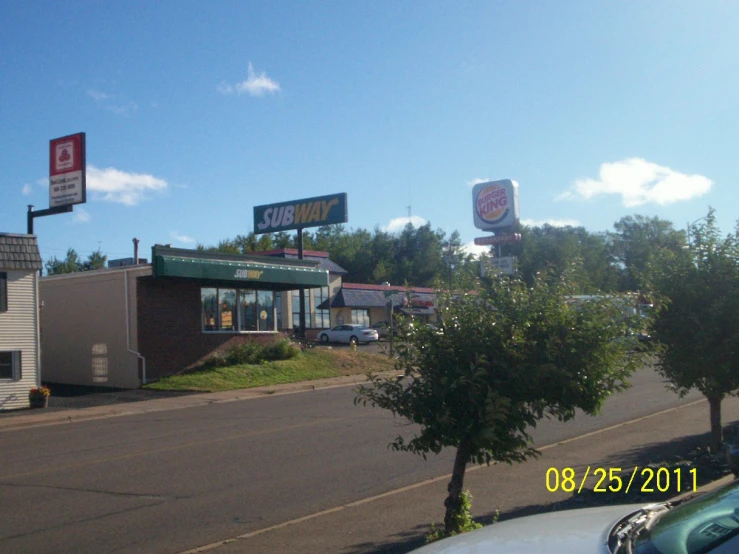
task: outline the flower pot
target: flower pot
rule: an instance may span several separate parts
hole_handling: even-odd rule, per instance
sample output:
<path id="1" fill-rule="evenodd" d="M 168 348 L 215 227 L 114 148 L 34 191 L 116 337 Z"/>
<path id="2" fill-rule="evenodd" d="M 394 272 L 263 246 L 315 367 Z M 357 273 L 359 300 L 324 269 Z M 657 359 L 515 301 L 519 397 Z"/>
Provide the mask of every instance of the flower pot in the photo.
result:
<path id="1" fill-rule="evenodd" d="M 49 397 L 42 395 L 35 396 L 29 396 L 30 404 L 31 408 L 44 408 L 48 407 L 48 403 Z"/>

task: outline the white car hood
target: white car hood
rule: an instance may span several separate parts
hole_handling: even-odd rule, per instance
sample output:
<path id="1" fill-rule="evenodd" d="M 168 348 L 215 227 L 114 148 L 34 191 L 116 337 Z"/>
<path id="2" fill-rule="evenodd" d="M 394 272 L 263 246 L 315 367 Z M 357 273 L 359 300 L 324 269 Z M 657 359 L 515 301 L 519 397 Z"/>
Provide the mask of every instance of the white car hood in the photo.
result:
<path id="1" fill-rule="evenodd" d="M 564 554 L 608 554 L 607 540 L 609 532 L 614 524 L 631 513 L 639 509 L 643 505 L 620 505 L 549 513 L 513 519 L 491 525 L 475 531 L 463 534 L 428 545 L 413 552 L 419 554 Z"/>

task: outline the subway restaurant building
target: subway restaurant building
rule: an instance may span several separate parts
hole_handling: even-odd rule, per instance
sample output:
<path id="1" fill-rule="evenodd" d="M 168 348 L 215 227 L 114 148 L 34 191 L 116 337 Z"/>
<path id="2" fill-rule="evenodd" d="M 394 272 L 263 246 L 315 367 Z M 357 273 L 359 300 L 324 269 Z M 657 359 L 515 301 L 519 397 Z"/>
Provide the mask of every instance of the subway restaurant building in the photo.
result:
<path id="1" fill-rule="evenodd" d="M 40 279 L 39 286 L 41 304 L 41 343 L 44 382 L 129 388 L 193 367 L 215 353 L 249 340 L 273 341 L 278 329 L 279 291 L 326 288 L 329 283 L 329 274 L 317 261 L 237 255 L 181 249 L 158 245 L 152 248 L 151 262 L 78 273 L 50 276 Z"/>

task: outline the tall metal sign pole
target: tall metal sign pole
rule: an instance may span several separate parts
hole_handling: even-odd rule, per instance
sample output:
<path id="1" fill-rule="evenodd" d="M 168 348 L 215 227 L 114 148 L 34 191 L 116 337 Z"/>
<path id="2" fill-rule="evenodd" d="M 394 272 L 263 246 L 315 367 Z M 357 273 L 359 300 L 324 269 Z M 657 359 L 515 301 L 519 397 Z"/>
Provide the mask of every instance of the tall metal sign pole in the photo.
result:
<path id="1" fill-rule="evenodd" d="M 49 208 L 33 212 L 33 205 L 28 205 L 27 220 L 27 234 L 34 234 L 33 220 L 37 217 L 73 212 L 73 204 L 86 203 L 86 137 L 84 132 L 50 140 L 49 193 Z"/>
<path id="2" fill-rule="evenodd" d="M 312 227 L 348 222 L 347 193 L 340 193 L 332 195 L 304 199 L 254 207 L 254 234 L 260 234 L 291 230 L 297 230 L 298 246 L 298 259 L 304 259 L 303 238 L 303 228 Z M 299 289 L 299 338 L 305 338 L 305 310 L 304 287 Z"/>

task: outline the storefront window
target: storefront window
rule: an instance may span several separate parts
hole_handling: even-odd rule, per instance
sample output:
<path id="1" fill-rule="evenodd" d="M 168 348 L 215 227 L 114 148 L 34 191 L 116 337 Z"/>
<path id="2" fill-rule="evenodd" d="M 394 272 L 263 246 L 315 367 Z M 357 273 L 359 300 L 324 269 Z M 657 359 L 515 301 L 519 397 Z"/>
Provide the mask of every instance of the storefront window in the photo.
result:
<path id="1" fill-rule="evenodd" d="M 204 331 L 274 331 L 275 327 L 274 306 L 275 308 L 274 291 L 264 291 L 209 288 L 201 288 L 202 325 Z"/>
<path id="2" fill-rule="evenodd" d="M 300 305 L 299 298 L 299 290 L 292 290 L 291 294 L 292 314 L 293 328 L 296 329 L 300 327 L 299 318 Z M 305 324 L 306 328 L 310 328 L 310 312 L 309 289 L 304 289 L 305 307 Z"/>
<path id="3" fill-rule="evenodd" d="M 314 306 L 316 323 L 315 326 L 320 329 L 325 329 L 330 327 L 330 313 L 328 309 L 318 309 L 318 306 L 329 298 L 329 287 L 323 287 L 314 291 Z"/>
<path id="4" fill-rule="evenodd" d="M 363 309 L 352 309 L 351 312 L 352 323 L 357 324 L 364 325 L 368 327 L 370 326 L 369 310 Z"/>
<path id="5" fill-rule="evenodd" d="M 261 331 L 271 331 L 275 329 L 274 314 L 274 293 L 271 291 L 258 291 L 258 307 L 259 313 L 258 318 L 258 329 Z"/>
<path id="6" fill-rule="evenodd" d="M 257 330 L 257 296 L 256 291 L 250 290 L 241 290 L 239 299 L 240 315 L 239 329 L 243 331 L 253 331 Z"/>
<path id="7" fill-rule="evenodd" d="M 236 307 L 236 289 L 218 289 L 219 312 L 220 330 L 236 330 L 236 315 L 235 311 Z"/>
<path id="8" fill-rule="evenodd" d="M 203 330 L 210 331 L 218 330 L 217 323 L 218 306 L 217 297 L 217 288 L 201 288 L 201 294 L 202 316 Z"/>
<path id="9" fill-rule="evenodd" d="M 278 293 L 280 294 L 275 295 L 275 307 L 277 322 L 277 329 L 280 330 L 283 328 L 282 315 L 282 293 Z"/>

